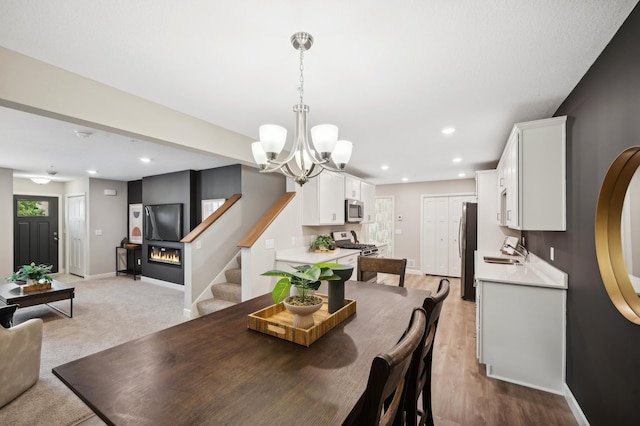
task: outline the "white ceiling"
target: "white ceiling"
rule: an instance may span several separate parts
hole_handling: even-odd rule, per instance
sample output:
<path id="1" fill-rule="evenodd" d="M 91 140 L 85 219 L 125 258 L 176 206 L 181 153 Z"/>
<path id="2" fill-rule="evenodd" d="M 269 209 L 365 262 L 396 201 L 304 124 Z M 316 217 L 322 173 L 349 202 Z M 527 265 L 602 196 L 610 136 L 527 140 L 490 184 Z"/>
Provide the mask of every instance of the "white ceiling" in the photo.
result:
<path id="1" fill-rule="evenodd" d="M 556 0 L 428 1 L 251 0 L 237 1 L 117 0 L 48 2 L 35 0 L 0 0 L 0 45 L 7 48 L 257 139 L 259 124 L 278 123 L 294 131 L 293 105 L 298 102 L 299 57 L 288 40 L 297 30 L 312 33 L 316 42 L 304 58 L 305 102 L 311 107 L 309 124 L 332 123 L 340 127 L 340 137 L 354 142 L 354 154 L 347 170 L 376 184 L 395 183 L 407 176 L 409 182 L 454 179 L 463 171 L 470 178 L 475 170 L 495 166 L 513 123 L 551 116 L 602 51 L 639 0 Z M 202 153 L 185 152 L 178 155 L 176 150 L 97 131 L 88 139 L 77 138 L 72 132 L 79 127 L 0 108 L 0 166 L 41 174 L 53 166 L 61 176 L 86 176 L 86 169 L 95 168 L 103 178 L 127 180 L 174 170 L 209 168 L 229 163 Z M 136 158 L 149 154 L 155 161 L 142 167 Z M 43 161 L 18 162 L 27 156 L 44 157 Z M 457 131 L 445 136 L 440 130 L 452 125 Z M 452 158 L 461 156 L 462 162 L 453 164 Z"/>

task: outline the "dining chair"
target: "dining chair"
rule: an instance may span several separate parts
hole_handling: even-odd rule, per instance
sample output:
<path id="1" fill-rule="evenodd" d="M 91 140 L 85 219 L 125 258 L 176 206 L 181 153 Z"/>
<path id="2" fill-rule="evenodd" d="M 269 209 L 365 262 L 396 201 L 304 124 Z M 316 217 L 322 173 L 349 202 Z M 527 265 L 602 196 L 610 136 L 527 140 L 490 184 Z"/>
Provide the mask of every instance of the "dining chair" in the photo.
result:
<path id="1" fill-rule="evenodd" d="M 411 426 L 419 424 L 433 426 L 433 419 L 431 395 L 431 388 L 433 349 L 439 318 L 443 304 L 450 291 L 450 281 L 444 277 L 440 282 L 436 294 L 425 298 L 422 306 L 427 316 L 427 334 L 422 348 L 414 358 L 407 374 L 405 403 L 404 408 L 406 425 Z M 422 396 L 422 409 L 417 408 L 421 394 Z"/>
<path id="2" fill-rule="evenodd" d="M 382 273 L 398 275 L 399 277 L 399 287 L 404 287 L 404 282 L 407 259 L 398 259 L 358 256 L 358 281 L 368 281 L 373 278 L 372 274 Z"/>
<path id="3" fill-rule="evenodd" d="M 399 341 L 388 352 L 379 354 L 373 359 L 366 388 L 362 397 L 344 424 L 363 426 L 388 426 L 402 423 L 406 375 L 416 350 L 424 344 L 427 319 L 425 311 L 421 306 L 414 309 L 407 329 Z"/>

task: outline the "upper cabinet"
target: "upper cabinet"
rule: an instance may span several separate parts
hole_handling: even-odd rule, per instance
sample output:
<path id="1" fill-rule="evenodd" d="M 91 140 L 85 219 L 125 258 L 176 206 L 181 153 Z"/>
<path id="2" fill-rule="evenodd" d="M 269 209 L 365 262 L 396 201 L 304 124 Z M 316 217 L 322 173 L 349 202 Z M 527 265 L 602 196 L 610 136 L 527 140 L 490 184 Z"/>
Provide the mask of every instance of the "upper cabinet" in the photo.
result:
<path id="1" fill-rule="evenodd" d="M 515 229 L 524 230 L 566 231 L 566 116 L 515 124 L 497 168 L 499 200 L 496 216 L 499 224 Z"/>
<path id="2" fill-rule="evenodd" d="M 361 200 L 363 203 L 363 208 L 364 210 L 362 223 L 374 223 L 376 219 L 375 198 L 375 186 L 371 184 L 364 182 L 360 182 L 361 194 Z"/>
<path id="3" fill-rule="evenodd" d="M 300 191 L 303 197 L 303 213 L 302 224 L 306 226 L 329 225 L 340 225 L 345 223 L 345 185 L 344 180 L 345 176 L 339 173 L 325 171 L 305 184 Z"/>
<path id="4" fill-rule="evenodd" d="M 357 179 L 350 176 L 345 175 L 344 177 L 345 187 L 344 192 L 345 198 L 357 200 L 362 201 L 361 186 L 361 181 Z"/>

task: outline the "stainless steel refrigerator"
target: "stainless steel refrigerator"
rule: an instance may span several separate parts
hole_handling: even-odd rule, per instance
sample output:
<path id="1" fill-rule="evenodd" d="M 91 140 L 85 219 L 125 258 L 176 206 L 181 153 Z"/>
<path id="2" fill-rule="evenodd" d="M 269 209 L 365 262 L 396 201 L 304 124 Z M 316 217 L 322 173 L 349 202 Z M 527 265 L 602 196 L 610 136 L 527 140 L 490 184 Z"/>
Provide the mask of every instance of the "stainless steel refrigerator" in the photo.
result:
<path id="1" fill-rule="evenodd" d="M 474 253 L 477 248 L 477 203 L 464 202 L 462 206 L 462 215 L 460 225 L 459 245 L 461 260 L 461 298 L 465 300 L 475 300 L 474 273 Z"/>

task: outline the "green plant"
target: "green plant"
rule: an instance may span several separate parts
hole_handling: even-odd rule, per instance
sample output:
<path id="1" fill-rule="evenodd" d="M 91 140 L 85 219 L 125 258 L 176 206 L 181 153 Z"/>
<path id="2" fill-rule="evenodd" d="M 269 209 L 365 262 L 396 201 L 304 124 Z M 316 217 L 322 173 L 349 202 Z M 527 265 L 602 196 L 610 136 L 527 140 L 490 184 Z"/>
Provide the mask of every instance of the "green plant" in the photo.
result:
<path id="1" fill-rule="evenodd" d="M 333 272 L 332 268 L 342 267 L 343 265 L 335 263 L 317 263 L 313 265 L 291 266 L 296 272 L 289 272 L 278 270 L 267 271 L 261 275 L 266 276 L 271 276 L 282 277 L 276 284 L 272 292 L 272 297 L 275 303 L 279 303 L 287 297 L 292 286 L 297 288 L 300 294 L 300 299 L 303 303 L 306 300 L 308 291 L 318 289 L 322 280 L 338 280 L 341 278 Z"/>
<path id="2" fill-rule="evenodd" d="M 311 250 L 331 250 L 335 248 L 335 242 L 333 238 L 329 235 L 319 235 L 311 245 Z"/>
<path id="3" fill-rule="evenodd" d="M 12 282 L 32 280 L 38 282 L 42 281 L 48 283 L 50 283 L 54 280 L 48 275 L 51 271 L 53 266 L 44 264 L 36 265 L 33 261 L 29 265 L 25 265 L 21 266 L 19 270 L 15 272 L 10 276 L 5 279 L 6 282 Z"/>

